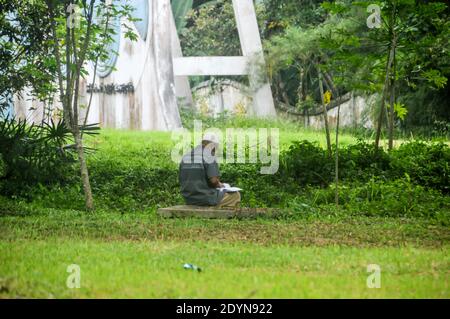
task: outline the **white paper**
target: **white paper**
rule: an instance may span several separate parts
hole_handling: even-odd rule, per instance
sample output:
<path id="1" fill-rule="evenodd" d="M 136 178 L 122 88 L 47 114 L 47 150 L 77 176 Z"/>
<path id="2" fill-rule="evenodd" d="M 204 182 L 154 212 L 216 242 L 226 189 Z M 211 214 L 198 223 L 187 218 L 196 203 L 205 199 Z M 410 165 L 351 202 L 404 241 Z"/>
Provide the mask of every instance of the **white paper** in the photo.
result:
<path id="1" fill-rule="evenodd" d="M 216 188 L 219 190 L 223 192 L 237 192 L 242 191 L 242 189 L 237 187 L 232 187 L 228 184 L 227 183 L 223 183 L 223 186 L 225 187 L 220 188 Z"/>

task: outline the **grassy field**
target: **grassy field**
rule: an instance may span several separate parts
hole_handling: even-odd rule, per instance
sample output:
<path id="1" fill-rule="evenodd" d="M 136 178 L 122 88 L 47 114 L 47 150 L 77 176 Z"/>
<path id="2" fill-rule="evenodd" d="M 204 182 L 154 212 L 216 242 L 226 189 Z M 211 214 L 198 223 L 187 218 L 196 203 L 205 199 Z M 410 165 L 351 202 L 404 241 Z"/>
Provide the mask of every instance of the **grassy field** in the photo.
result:
<path id="1" fill-rule="evenodd" d="M 40 298 L 242 298 L 449 298 L 450 234 L 447 227 L 435 225 L 424 220 L 391 218 L 328 218 L 322 217 L 298 219 L 294 221 L 265 219 L 241 220 L 161 219 L 153 213 L 122 214 L 108 211 L 91 213 L 69 210 L 41 209 L 36 211 L 2 213 L 0 221 L 0 298 L 28 297 Z M 369 289 L 366 284 L 368 264 L 378 264 L 381 268 L 381 288 Z M 70 289 L 65 285 L 69 274 L 66 270 L 72 263 L 80 266 L 81 289 Z M 203 269 L 200 273 L 183 269 L 183 263 L 194 263 Z"/>
<path id="2" fill-rule="evenodd" d="M 94 156 L 101 157 L 109 156 L 113 158 L 119 159 L 124 156 L 128 158 L 134 154 L 144 155 L 146 150 L 158 149 L 162 154 L 165 149 L 170 157 L 170 150 L 176 144 L 171 139 L 171 133 L 167 132 L 149 132 L 105 129 L 101 135 L 90 138 L 88 136 L 89 145 L 98 149 Z M 287 149 L 293 141 L 304 139 L 318 143 L 325 148 L 326 144 L 326 139 L 324 134 L 314 130 L 310 130 L 293 126 L 280 127 L 280 146 L 281 150 Z M 340 145 L 346 145 L 356 142 L 357 138 L 350 134 L 343 133 L 340 137 Z M 267 125 L 267 128 L 275 127 L 275 124 Z M 259 124 L 256 128 L 265 126 Z"/>
<path id="3" fill-rule="evenodd" d="M 0 251 L 3 260 L 1 268 L 2 278 L 0 297 L 29 297 L 52 298 L 78 297 L 101 298 L 108 297 L 161 298 L 356 298 L 400 297 L 405 298 L 449 298 L 448 283 L 448 249 L 423 249 L 406 247 L 396 248 L 361 248 L 334 246 L 322 247 L 304 247 L 280 245 L 263 246 L 243 242 L 239 243 L 148 241 L 65 240 L 53 238 L 42 241 L 21 240 L 10 242 L 0 242 Z M 366 285 L 368 264 L 378 264 L 381 268 L 381 288 L 369 289 Z M 80 289 L 68 289 L 65 284 L 69 274 L 65 271 L 70 264 L 80 265 Z M 184 270 L 182 266 L 187 262 L 202 266 L 202 272 Z"/>
<path id="4" fill-rule="evenodd" d="M 165 183 L 164 176 L 146 180 L 142 174 L 149 174 L 156 170 L 174 170 L 178 165 L 170 161 L 170 150 L 173 144 L 167 132 L 137 132 L 104 130 L 101 135 L 89 138 L 89 145 L 97 149 L 88 159 L 92 174 L 96 203 L 108 202 L 112 205 L 99 205 L 95 212 L 82 212 L 81 189 L 71 186 L 48 190 L 44 187 L 30 200 L 0 198 L 0 298 L 32 297 L 45 298 L 242 298 L 449 298 L 450 236 L 448 225 L 420 217 L 389 217 L 348 214 L 345 209 L 329 212 L 323 207 L 316 211 L 298 208 L 293 212 L 288 206 L 280 217 L 243 220 L 162 219 L 156 215 L 156 209 L 169 193 L 159 193 L 158 186 L 146 189 L 148 182 Z M 285 150 L 294 140 L 307 139 L 325 145 L 324 134 L 285 124 L 280 131 L 280 147 Z M 81 270 L 81 289 L 71 289 L 66 286 L 67 265 L 78 264 Z M 371 289 L 366 285 L 368 264 L 378 264 L 381 268 L 381 289 Z M 129 197 L 141 183 L 146 195 L 135 199 Z M 183 263 L 193 263 L 202 268 L 202 273 L 183 269 Z M 350 134 L 342 134 L 341 141 L 345 146 L 358 140 Z M 169 203 L 178 203 L 176 180 Z M 258 123 L 260 127 L 269 127 L 278 123 Z M 253 123 L 233 123 L 243 128 Z M 108 187 L 110 178 L 114 178 L 114 188 Z M 154 201 L 142 206 L 139 200 Z M 121 204 L 112 209 L 115 200 Z"/>

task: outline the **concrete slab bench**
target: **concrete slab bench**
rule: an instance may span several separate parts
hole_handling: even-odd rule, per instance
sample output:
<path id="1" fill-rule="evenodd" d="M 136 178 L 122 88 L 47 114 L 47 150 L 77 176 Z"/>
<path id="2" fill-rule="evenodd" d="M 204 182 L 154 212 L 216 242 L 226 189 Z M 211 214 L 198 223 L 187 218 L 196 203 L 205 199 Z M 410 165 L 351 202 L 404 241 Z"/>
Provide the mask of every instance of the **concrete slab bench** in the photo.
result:
<path id="1" fill-rule="evenodd" d="M 157 214 L 163 217 L 169 218 L 180 217 L 196 217 L 212 219 L 246 218 L 255 218 L 261 216 L 274 216 L 273 212 L 269 209 L 263 208 L 221 208 L 204 206 L 182 205 L 164 208 L 160 208 L 157 210 Z"/>

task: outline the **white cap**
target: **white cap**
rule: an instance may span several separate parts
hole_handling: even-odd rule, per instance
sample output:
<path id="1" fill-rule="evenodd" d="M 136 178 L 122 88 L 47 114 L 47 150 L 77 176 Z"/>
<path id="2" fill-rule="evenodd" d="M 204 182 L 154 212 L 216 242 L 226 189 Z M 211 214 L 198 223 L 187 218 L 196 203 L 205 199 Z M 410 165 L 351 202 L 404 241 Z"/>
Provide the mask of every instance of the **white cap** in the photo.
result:
<path id="1" fill-rule="evenodd" d="M 219 140 L 216 134 L 207 132 L 203 136 L 202 141 L 208 141 L 213 143 L 217 145 L 219 144 Z"/>

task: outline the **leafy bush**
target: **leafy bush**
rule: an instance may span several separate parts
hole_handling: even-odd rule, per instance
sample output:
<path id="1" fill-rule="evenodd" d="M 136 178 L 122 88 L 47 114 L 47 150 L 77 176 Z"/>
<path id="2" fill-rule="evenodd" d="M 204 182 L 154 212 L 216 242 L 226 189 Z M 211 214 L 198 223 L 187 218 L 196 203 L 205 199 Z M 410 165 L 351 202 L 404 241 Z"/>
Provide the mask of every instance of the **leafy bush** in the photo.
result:
<path id="1" fill-rule="evenodd" d="M 389 180 L 403 178 L 407 173 L 413 183 L 442 191 L 448 195 L 450 189 L 450 148 L 445 143 L 426 143 L 418 141 L 413 141 L 403 144 L 398 148 L 388 153 L 381 148 L 376 150 L 373 144 L 359 140 L 356 144 L 346 146 L 339 150 L 339 168 L 340 178 L 345 181 L 368 181 L 372 176 L 383 177 Z M 328 186 L 334 179 L 334 158 L 329 158 L 324 150 L 316 144 L 304 140 L 295 142 L 291 146 L 288 151 L 283 154 L 281 159 L 284 175 L 294 177 L 300 185 L 307 185 Z"/>
<path id="2" fill-rule="evenodd" d="M 382 149 L 376 150 L 375 146 L 359 139 L 356 144 L 350 145 L 339 150 L 339 170 L 341 178 L 351 180 L 367 180 L 374 175 L 380 176 L 386 174 L 390 167 L 390 156 Z"/>
<path id="3" fill-rule="evenodd" d="M 414 141 L 402 145 L 397 149 L 392 152 L 391 167 L 392 174 L 396 176 L 403 176 L 406 174 L 417 184 L 440 190 L 446 194 L 450 194 L 450 149 L 445 143 L 432 143 L 428 144 L 418 141 Z"/>
<path id="4" fill-rule="evenodd" d="M 221 165 L 222 179 L 228 183 L 239 186 L 244 189 L 242 200 L 243 206 L 260 207 L 284 207 L 288 201 L 302 191 L 301 186 L 294 178 L 282 175 L 280 172 L 273 175 L 264 175 L 260 174 L 260 164 L 227 164 Z"/>
<path id="5" fill-rule="evenodd" d="M 280 162 L 283 175 L 293 177 L 301 185 L 313 185 L 326 186 L 332 181 L 333 177 L 334 163 L 333 159 L 328 157 L 326 153 L 318 144 L 304 140 L 294 142 L 290 147 L 288 151 L 282 154 Z"/>
<path id="6" fill-rule="evenodd" d="M 403 178 L 389 181 L 373 179 L 361 186 L 356 186 L 346 188 L 343 192 L 343 197 L 346 202 L 346 208 L 356 211 L 362 214 L 376 216 L 401 217 L 418 217 L 430 219 L 448 223 L 450 219 L 450 198 L 444 196 L 438 191 L 432 189 L 428 189 L 420 185 L 417 185 L 411 182 L 410 178 L 407 176 Z"/>
<path id="7" fill-rule="evenodd" d="M 334 157 L 330 158 L 325 150 L 315 143 L 304 140 L 294 142 L 290 147 L 288 151 L 282 154 L 282 164 L 284 175 L 294 177 L 299 184 L 304 186 L 308 185 L 327 186 L 334 180 L 335 165 L 335 161 Z M 374 146 L 359 139 L 358 144 L 350 145 L 339 150 L 339 174 L 341 179 L 348 180 L 368 180 L 373 175 L 385 175 L 390 168 L 390 155 L 381 149 L 377 151 Z"/>
<path id="8" fill-rule="evenodd" d="M 3 194 L 10 195 L 22 193 L 24 194 L 28 193 L 30 187 L 39 183 L 53 183 L 65 181 L 69 177 L 68 170 L 74 161 L 74 156 L 72 152 L 65 150 L 64 145 L 69 141 L 69 132 L 65 127 L 63 122 L 44 124 L 41 126 L 30 124 L 23 120 L 7 119 L 0 120 L 0 154 L 3 160 L 3 173 L 1 178 L 3 182 L 0 191 Z"/>
<path id="9" fill-rule="evenodd" d="M 181 203 L 182 199 L 179 191 L 178 176 L 178 171 L 174 168 L 152 168 L 141 166 L 131 165 L 128 163 L 109 161 L 96 161 L 90 164 L 90 170 L 91 184 L 95 198 L 97 202 L 97 206 L 124 211 L 131 211 L 144 210 L 152 207 L 163 206 L 170 206 Z"/>
<path id="10" fill-rule="evenodd" d="M 450 197 L 442 195 L 439 191 L 426 188 L 424 186 L 413 184 L 407 174 L 405 177 L 393 180 L 387 180 L 383 178 L 372 177 L 368 182 L 363 183 L 359 182 L 345 183 L 339 187 L 339 197 L 340 207 L 348 215 L 360 215 L 386 217 L 426 218 L 432 220 L 445 224 L 450 224 Z M 335 190 L 334 184 L 326 188 L 308 188 L 304 194 L 295 198 L 293 201 L 288 203 L 288 207 L 293 207 L 304 212 L 309 207 L 319 207 L 326 208 L 329 204 L 332 211 L 336 210 L 335 203 Z"/>

